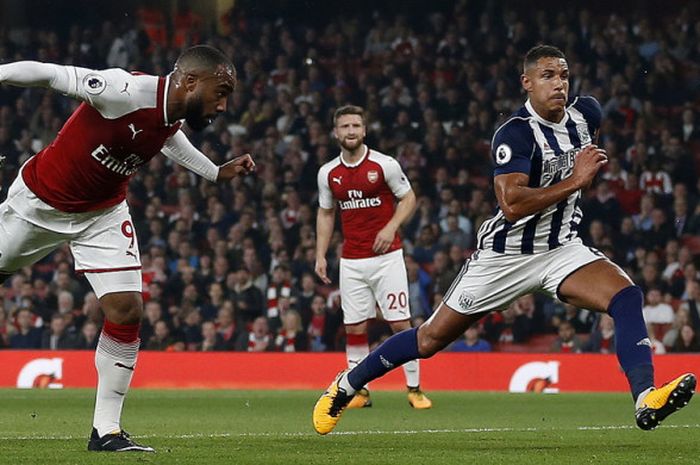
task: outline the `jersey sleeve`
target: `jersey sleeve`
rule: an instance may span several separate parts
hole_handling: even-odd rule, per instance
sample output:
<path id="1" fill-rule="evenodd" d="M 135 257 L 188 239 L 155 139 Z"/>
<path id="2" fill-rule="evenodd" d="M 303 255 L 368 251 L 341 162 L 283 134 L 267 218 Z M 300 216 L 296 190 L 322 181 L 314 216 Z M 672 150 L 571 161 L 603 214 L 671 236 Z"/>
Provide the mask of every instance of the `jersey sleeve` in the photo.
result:
<path id="1" fill-rule="evenodd" d="M 165 156 L 197 174 L 212 182 L 217 180 L 219 172 L 219 167 L 214 164 L 210 159 L 196 148 L 182 131 L 178 130 L 174 135 L 167 139 L 163 147 L 162 152 Z"/>
<path id="2" fill-rule="evenodd" d="M 527 121 L 514 118 L 507 122 L 497 130 L 493 138 L 491 146 L 491 153 L 494 164 L 495 162 L 494 177 L 501 174 L 518 173 L 523 173 L 529 175 L 531 167 L 531 157 L 535 148 L 532 132 Z"/>
<path id="3" fill-rule="evenodd" d="M 388 163 L 383 164 L 384 176 L 387 184 L 396 198 L 401 199 L 412 189 L 409 181 L 398 162 L 392 158 L 388 158 Z"/>
<path id="4" fill-rule="evenodd" d="M 141 106 L 150 106 L 155 104 L 155 89 L 143 89 L 137 81 L 139 77 L 120 69 L 94 70 L 79 67 L 65 66 L 69 82 L 64 94 L 85 102 L 94 107 L 107 119 L 115 119 L 128 113 Z"/>
<path id="5" fill-rule="evenodd" d="M 333 197 L 328 181 L 329 170 L 326 166 L 322 166 L 317 175 L 318 192 L 319 206 L 325 209 L 332 209 L 334 206 L 334 201 Z"/>
<path id="6" fill-rule="evenodd" d="M 102 116 L 108 119 L 115 119 L 140 107 L 152 107 L 156 106 L 157 79 L 144 79 L 117 68 L 104 70 L 94 70 L 82 67 L 68 66 L 32 61 L 22 61 L 0 66 L 0 81 L 13 85 L 33 87 L 38 86 L 51 88 L 65 95 L 87 103 L 99 111 Z"/>
<path id="7" fill-rule="evenodd" d="M 590 134 L 593 136 L 600 127 L 603 113 L 602 107 L 595 97 L 591 96 L 579 96 L 574 106 L 583 116 L 587 123 Z"/>

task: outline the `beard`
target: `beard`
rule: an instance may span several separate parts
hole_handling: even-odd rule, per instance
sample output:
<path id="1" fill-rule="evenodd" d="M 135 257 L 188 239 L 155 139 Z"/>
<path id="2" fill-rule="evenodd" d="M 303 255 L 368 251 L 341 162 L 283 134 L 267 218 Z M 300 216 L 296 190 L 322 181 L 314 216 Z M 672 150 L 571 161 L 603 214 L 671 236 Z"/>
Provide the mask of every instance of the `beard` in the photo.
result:
<path id="1" fill-rule="evenodd" d="M 363 138 L 358 138 L 351 141 L 346 140 L 348 139 L 343 139 L 339 141 L 340 146 L 344 149 L 350 152 L 352 152 L 358 149 L 363 143 Z"/>
<path id="2" fill-rule="evenodd" d="M 193 130 L 198 132 L 203 130 L 210 124 L 211 120 L 204 115 L 204 105 L 201 97 L 197 95 L 191 98 L 186 105 L 185 120 L 189 127 Z"/>

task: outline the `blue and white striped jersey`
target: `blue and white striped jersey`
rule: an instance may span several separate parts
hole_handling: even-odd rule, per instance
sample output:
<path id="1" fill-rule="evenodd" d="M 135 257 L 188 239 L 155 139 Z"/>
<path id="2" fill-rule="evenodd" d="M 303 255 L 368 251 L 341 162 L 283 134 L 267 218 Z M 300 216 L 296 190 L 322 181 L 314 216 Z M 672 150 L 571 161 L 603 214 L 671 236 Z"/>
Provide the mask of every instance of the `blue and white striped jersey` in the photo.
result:
<path id="1" fill-rule="evenodd" d="M 602 114 L 601 106 L 595 98 L 590 96 L 578 96 L 566 106 L 565 115 L 560 123 L 553 123 L 545 120 L 536 113 L 528 100 L 522 108 L 495 131 L 491 146 L 492 155 L 495 165 L 494 176 L 517 172 L 528 174 L 530 187 L 537 188 L 553 185 L 572 174 L 576 154 L 584 147 L 590 144 L 600 125 Z M 531 254 L 551 250 L 577 237 L 577 228 L 582 216 L 579 206 L 581 192 L 577 191 L 564 200 L 532 215 L 522 218 L 514 223 L 507 221 L 502 211 L 498 209 L 495 216 L 484 222 L 477 233 L 478 248 L 508 254 Z"/>

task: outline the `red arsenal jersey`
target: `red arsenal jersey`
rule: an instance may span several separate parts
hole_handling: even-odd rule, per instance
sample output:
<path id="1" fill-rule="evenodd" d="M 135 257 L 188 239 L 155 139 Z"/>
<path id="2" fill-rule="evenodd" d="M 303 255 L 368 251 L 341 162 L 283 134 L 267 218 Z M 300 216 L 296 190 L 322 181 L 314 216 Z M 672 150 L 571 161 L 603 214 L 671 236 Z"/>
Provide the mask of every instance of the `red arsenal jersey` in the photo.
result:
<path id="1" fill-rule="evenodd" d="M 81 81 L 76 81 L 75 86 L 84 86 L 83 92 L 90 103 L 82 103 L 65 124 L 51 144 L 27 162 L 22 171 L 23 178 L 28 187 L 44 202 L 61 211 L 73 213 L 92 211 L 107 208 L 122 202 L 125 198 L 128 181 L 138 168 L 160 152 L 166 140 L 178 131 L 181 123 L 169 124 L 166 119 L 165 106 L 169 78 L 144 75 L 133 75 L 118 68 L 90 73 Z"/>
<path id="2" fill-rule="evenodd" d="M 376 235 L 391 219 L 395 210 L 395 199 L 401 199 L 412 189 L 397 160 L 368 148 L 364 156 L 355 164 L 349 164 L 340 156 L 323 165 L 318 173 L 319 203 L 320 207 L 331 210 L 336 202 L 340 212 L 344 240 L 342 257 L 352 259 L 373 257 L 377 255 L 372 249 Z M 401 248 L 401 241 L 397 233 L 387 253 Z"/>

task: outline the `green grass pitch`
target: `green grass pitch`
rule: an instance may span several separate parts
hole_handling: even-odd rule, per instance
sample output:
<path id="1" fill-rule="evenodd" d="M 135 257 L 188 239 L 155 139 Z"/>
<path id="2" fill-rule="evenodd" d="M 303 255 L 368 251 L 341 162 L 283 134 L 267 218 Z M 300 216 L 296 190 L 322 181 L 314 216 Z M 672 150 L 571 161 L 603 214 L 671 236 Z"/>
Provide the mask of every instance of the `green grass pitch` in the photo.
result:
<path id="1" fill-rule="evenodd" d="M 285 464 L 353 465 L 386 464 L 408 465 L 489 464 L 687 464 L 700 462 L 700 406 L 691 402 L 688 407 L 670 417 L 656 431 L 644 432 L 633 426 L 632 404 L 629 396 L 620 394 L 525 394 L 442 392 L 431 393 L 435 408 L 417 412 L 408 406 L 404 392 L 372 392 L 374 406 L 368 409 L 347 411 L 333 434 L 323 437 L 316 435 L 311 428 L 311 409 L 320 391 L 211 391 L 135 390 L 128 394 L 122 425 L 139 441 L 157 448 L 157 454 L 124 453 L 120 454 L 86 452 L 87 435 L 91 429 L 93 390 L 0 390 L 0 464 L 72 465 L 77 464 Z"/>

